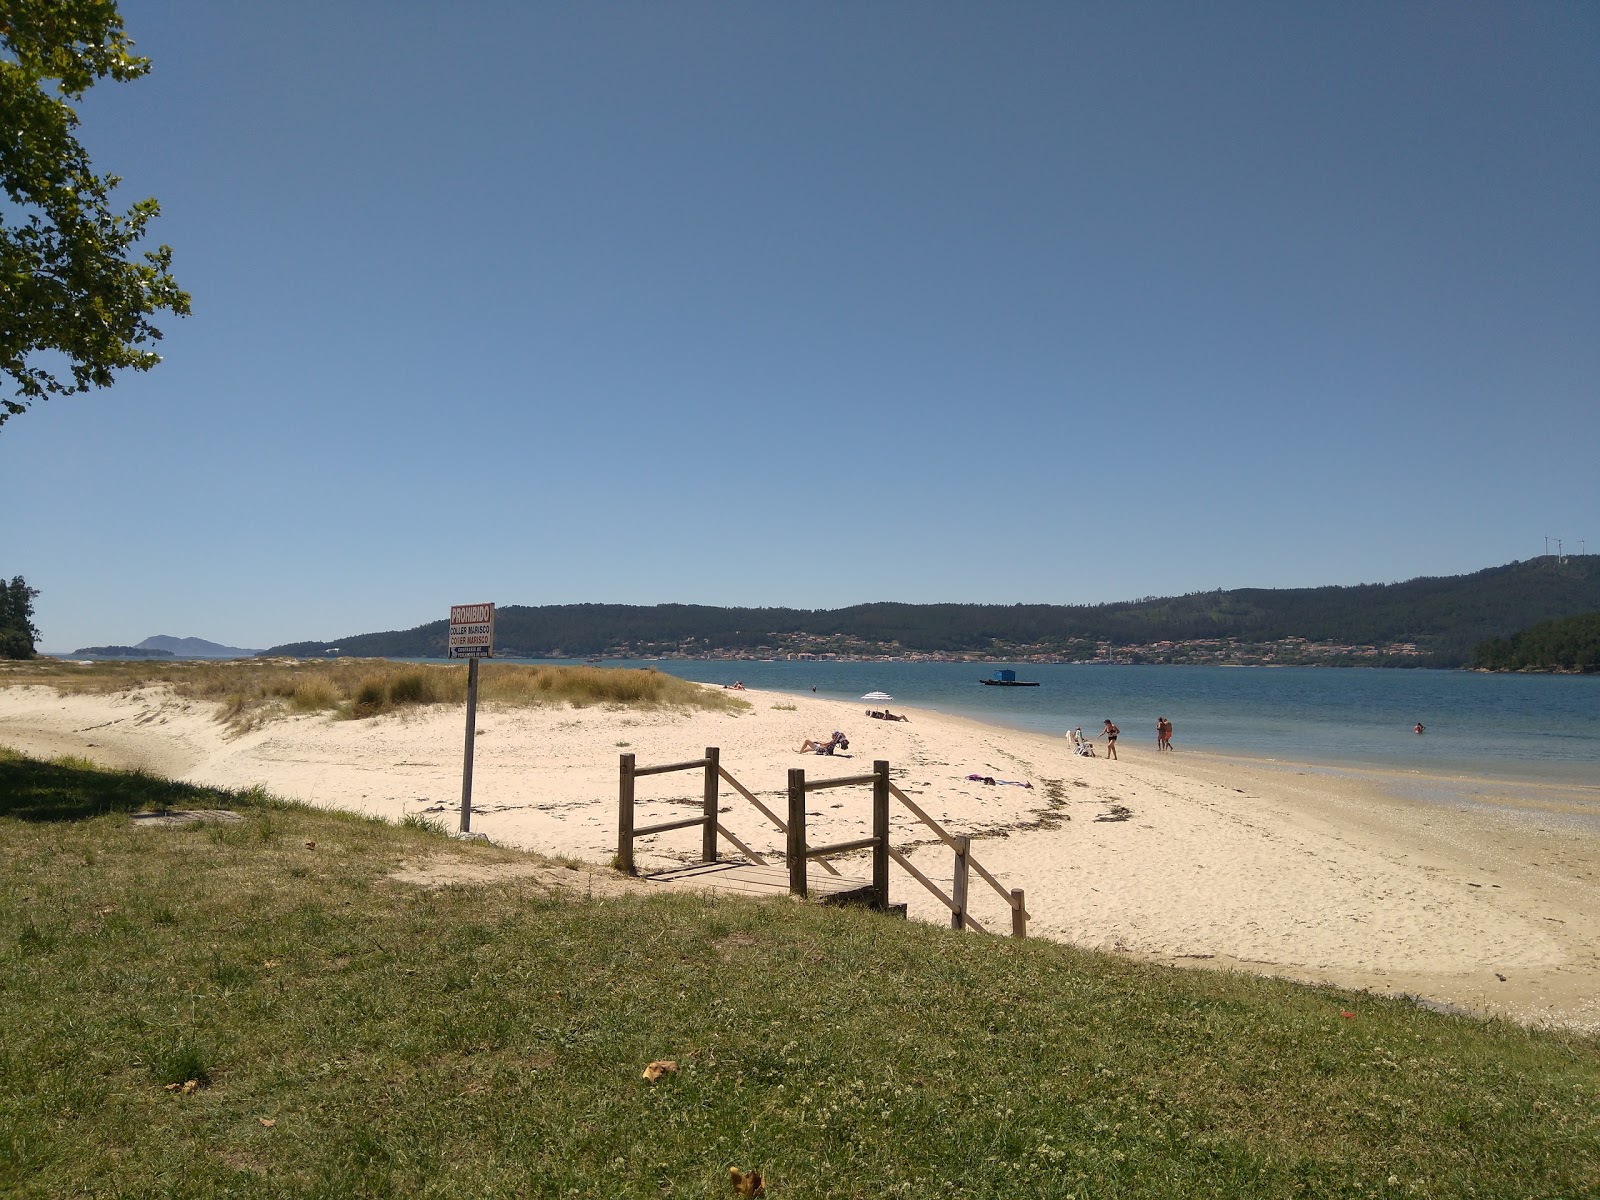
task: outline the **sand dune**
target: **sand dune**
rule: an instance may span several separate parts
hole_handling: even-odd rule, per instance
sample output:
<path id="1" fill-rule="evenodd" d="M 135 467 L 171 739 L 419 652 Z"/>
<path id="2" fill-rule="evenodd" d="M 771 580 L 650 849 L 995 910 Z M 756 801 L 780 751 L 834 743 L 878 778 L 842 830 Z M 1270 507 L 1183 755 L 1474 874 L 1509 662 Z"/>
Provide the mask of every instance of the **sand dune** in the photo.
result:
<path id="1" fill-rule="evenodd" d="M 778 812 L 783 812 L 787 769 L 800 765 L 814 778 L 860 773 L 887 759 L 897 785 L 953 832 L 973 835 L 975 856 L 1008 886 L 1026 889 L 1031 934 L 1162 962 L 1233 968 L 1423 998 L 1475 1012 L 1600 1031 L 1600 957 L 1590 936 L 1600 914 L 1600 788 L 1521 785 L 1233 759 L 1122 742 L 1120 761 L 1074 757 L 1067 741 L 914 710 L 906 724 L 866 719 L 861 705 L 749 691 L 750 710 L 737 714 L 574 709 L 479 710 L 472 828 L 498 843 L 605 864 L 615 852 L 618 755 L 632 751 L 641 765 L 692 759 L 714 744 L 725 767 Z M 155 688 L 116 696 L 61 696 L 44 687 L 0 688 L 0 743 L 40 757 L 71 753 L 197 782 L 236 787 L 261 784 L 278 795 L 395 820 L 419 811 L 457 827 L 465 714 L 457 707 L 357 722 L 296 716 L 235 737 L 208 710 Z M 809 839 L 817 845 L 865 835 L 871 810 L 865 787 L 812 793 Z M 686 772 L 639 780 L 639 824 L 674 818 L 700 800 L 700 776 Z M 897 804 L 892 840 L 924 873 L 948 887 L 952 854 Z M 723 788 L 724 823 L 756 850 L 782 851 L 779 834 L 742 796 Z M 693 828 L 642 840 L 637 851 L 643 869 L 696 858 L 699 834 Z M 948 910 L 898 867 L 890 890 L 915 919 L 946 922 Z M 801 741 L 840 729 L 850 736 L 849 756 L 799 755 Z M 1002 902 L 974 880 L 974 913 L 993 930 L 1010 926 Z M 1033 785 L 970 782 L 972 774 Z M 840 868 L 866 875 L 862 860 Z"/>

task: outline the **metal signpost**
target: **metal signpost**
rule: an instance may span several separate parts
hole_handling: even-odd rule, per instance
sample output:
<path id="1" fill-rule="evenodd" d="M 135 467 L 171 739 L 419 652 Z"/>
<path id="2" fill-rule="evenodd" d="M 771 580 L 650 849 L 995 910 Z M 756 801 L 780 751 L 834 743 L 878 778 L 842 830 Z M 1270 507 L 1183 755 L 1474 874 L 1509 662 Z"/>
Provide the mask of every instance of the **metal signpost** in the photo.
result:
<path id="1" fill-rule="evenodd" d="M 469 667 L 460 832 L 465 834 L 470 832 L 472 781 L 479 658 L 492 657 L 494 630 L 494 603 L 451 606 L 448 642 L 448 656 L 469 658 Z"/>

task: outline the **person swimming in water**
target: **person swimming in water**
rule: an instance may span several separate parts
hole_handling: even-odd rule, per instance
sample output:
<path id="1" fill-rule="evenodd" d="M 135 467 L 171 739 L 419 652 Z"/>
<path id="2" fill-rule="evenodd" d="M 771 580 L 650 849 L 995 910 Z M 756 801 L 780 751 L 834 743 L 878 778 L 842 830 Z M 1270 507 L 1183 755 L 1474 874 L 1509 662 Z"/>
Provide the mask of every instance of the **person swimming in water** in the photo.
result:
<path id="1" fill-rule="evenodd" d="M 1423 734 L 1426 731 L 1424 726 L 1420 721 L 1414 727 L 1414 732 L 1419 735 Z"/>

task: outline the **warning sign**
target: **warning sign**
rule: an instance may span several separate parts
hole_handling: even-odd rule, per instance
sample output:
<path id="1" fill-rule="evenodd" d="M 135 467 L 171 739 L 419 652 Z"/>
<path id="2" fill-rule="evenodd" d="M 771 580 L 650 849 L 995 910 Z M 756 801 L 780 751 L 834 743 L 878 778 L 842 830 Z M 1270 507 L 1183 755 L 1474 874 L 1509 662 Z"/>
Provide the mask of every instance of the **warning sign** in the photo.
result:
<path id="1" fill-rule="evenodd" d="M 451 606 L 448 640 L 448 653 L 450 657 L 491 657 L 493 652 L 494 628 L 494 603 Z"/>

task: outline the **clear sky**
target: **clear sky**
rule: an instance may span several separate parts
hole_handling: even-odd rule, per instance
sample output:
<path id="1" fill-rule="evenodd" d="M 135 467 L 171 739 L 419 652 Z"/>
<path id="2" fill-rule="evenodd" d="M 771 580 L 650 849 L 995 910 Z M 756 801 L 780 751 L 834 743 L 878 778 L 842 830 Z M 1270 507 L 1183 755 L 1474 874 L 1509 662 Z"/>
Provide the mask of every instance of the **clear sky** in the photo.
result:
<path id="1" fill-rule="evenodd" d="M 251 647 L 421 624 L 457 603 L 669 602 L 834 607 L 872 600 L 1090 603 L 1221 587 L 1373 582 L 1464 572 L 1541 553 L 1547 533 L 1600 550 L 1600 4 L 1562 3 L 546 3 L 122 1 L 123 16 L 153 74 L 89 94 L 82 131 L 100 169 L 123 175 L 122 205 L 153 194 L 195 315 L 167 323 L 163 365 L 102 392 L 44 402 L 0 428 L 0 571 L 36 585 L 43 649 L 134 642 L 158 632 Z"/>

